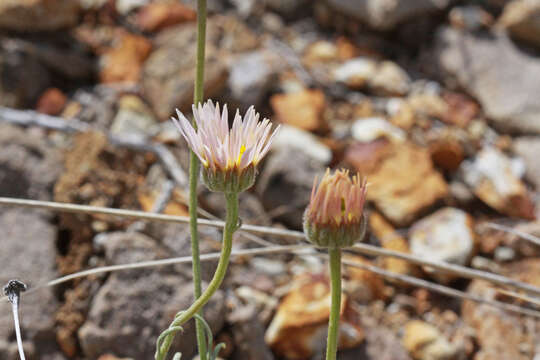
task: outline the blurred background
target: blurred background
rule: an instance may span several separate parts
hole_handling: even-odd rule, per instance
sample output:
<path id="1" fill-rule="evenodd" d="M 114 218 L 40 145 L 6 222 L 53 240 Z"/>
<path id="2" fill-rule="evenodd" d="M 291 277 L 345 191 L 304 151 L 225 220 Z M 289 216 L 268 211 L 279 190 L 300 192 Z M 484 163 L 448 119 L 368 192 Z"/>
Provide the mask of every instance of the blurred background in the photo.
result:
<path id="1" fill-rule="evenodd" d="M 492 225 L 540 236 L 540 195 L 540 0 L 208 0 L 205 97 L 227 104 L 232 116 L 237 107 L 243 113 L 250 105 L 282 127 L 252 189 L 241 196 L 240 213 L 243 223 L 299 230 L 314 178 L 328 168 L 349 168 L 368 177 L 368 243 L 430 260 L 444 261 L 494 273 L 540 286 L 540 254 L 538 245 Z M 186 215 L 188 148 L 169 119 L 178 108 L 188 115 L 192 104 L 196 43 L 196 1 L 138 0 L 0 0 L 0 196 Z M 540 359 L 540 323 L 535 319 L 393 281 L 359 268 L 346 267 L 340 360 Z M 167 327 L 174 314 L 192 302 L 191 266 L 187 264 L 94 275 L 22 296 L 21 311 L 24 345 L 28 359 L 140 360 L 153 358 L 156 336 Z M 218 341 L 227 344 L 221 358 L 234 360 L 321 359 L 325 343 L 329 290 L 325 261 L 313 252 L 302 255 L 278 254 L 235 258 L 221 291 L 206 307 L 205 317 Z M 190 255 L 190 239 L 187 225 L 134 221 L 111 216 L 74 214 L 0 206 L 0 282 L 17 278 L 34 287 L 60 276 L 92 267 Z M 394 259 L 347 254 L 347 260 L 430 281 L 482 297 L 534 308 L 534 299 L 518 300 L 487 282 L 442 273 Z M 0 360 L 18 360 L 10 305 L 0 302 Z M 201 217 L 223 218 L 225 205 L 221 195 L 200 188 Z M 292 240 L 238 234 L 235 249 L 271 244 L 294 244 Z M 216 228 L 201 227 L 201 252 L 219 252 L 221 235 Z M 196 346 L 192 323 L 175 343 L 175 349 L 191 360 Z M 216 263 L 204 262 L 205 280 L 210 279 Z"/>

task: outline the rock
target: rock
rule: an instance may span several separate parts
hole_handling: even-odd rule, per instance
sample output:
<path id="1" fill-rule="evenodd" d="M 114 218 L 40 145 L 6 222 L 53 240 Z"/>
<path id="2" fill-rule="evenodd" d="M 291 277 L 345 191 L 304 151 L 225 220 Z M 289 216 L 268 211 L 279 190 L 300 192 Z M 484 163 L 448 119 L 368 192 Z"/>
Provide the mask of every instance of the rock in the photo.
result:
<path id="1" fill-rule="evenodd" d="M 90 81 L 95 76 L 95 62 L 90 53 L 90 49 L 82 42 L 78 42 L 76 37 L 67 32 L 61 32 L 51 36 L 41 34 L 31 38 L 31 41 L 24 38 L 17 39 L 13 38 L 6 41 L 8 47 L 22 51 L 35 58 L 48 68 L 54 76 L 76 81 Z"/>
<path id="2" fill-rule="evenodd" d="M 149 0 L 116 0 L 115 3 L 115 7 L 118 12 L 123 15 L 127 15 L 132 11 L 137 9 L 149 3 L 151 1 Z M 103 4 L 106 0 L 86 0 L 86 1 L 95 2 L 97 1 L 98 5 L 98 6 L 102 6 Z"/>
<path id="3" fill-rule="evenodd" d="M 142 230 L 144 234 L 150 236 L 155 239 L 159 239 L 164 246 L 176 256 L 185 256 L 191 254 L 191 239 L 189 231 L 189 224 L 165 224 L 157 222 L 150 222 L 147 227 Z M 199 227 L 199 234 L 200 250 L 201 254 L 212 252 L 220 251 L 221 247 L 221 232 L 219 229 L 210 227 Z M 205 261 L 201 262 L 201 278 L 205 281 L 210 281 L 215 271 L 217 260 L 215 261 Z M 174 265 L 176 270 L 184 274 L 191 274 L 191 264 Z"/>
<path id="4" fill-rule="evenodd" d="M 397 25 L 416 17 L 426 16 L 431 13 L 440 11 L 447 7 L 452 0 L 420 0 L 416 1 L 400 0 L 327 0 L 330 5 L 335 9 L 364 23 L 377 30 L 389 30 L 393 28 Z"/>
<path id="5" fill-rule="evenodd" d="M 0 196 L 27 198 L 39 200 L 51 200 L 53 186 L 63 170 L 60 153 L 41 136 L 28 130 L 24 130 L 10 125 L 0 125 L 0 146 L 2 150 L 0 154 Z"/>
<path id="6" fill-rule="evenodd" d="M 265 0 L 265 5 L 270 9 L 286 17 L 291 17 L 298 13 L 301 8 L 306 6 L 310 2 L 306 0 Z"/>
<path id="7" fill-rule="evenodd" d="M 24 32 L 29 32 L 50 31 L 68 27 L 75 25 L 78 19 L 79 4 L 78 1 L 66 0 L 8 0 L 0 2 L 0 27 L 9 30 Z"/>
<path id="8" fill-rule="evenodd" d="M 189 111 L 193 100 L 193 89 L 196 47 L 196 25 L 192 23 L 187 23 L 164 30 L 155 39 L 155 49 L 145 63 L 143 75 L 143 89 L 159 119 L 166 119 L 178 108 Z M 215 16 L 208 19 L 204 93 L 206 98 L 211 98 L 219 94 L 226 84 L 228 75 L 225 58 L 237 52 L 250 50 L 255 46 L 256 38 L 245 26 L 232 18 Z"/>
<path id="9" fill-rule="evenodd" d="M 387 103 L 386 110 L 390 118 L 389 119 L 390 123 L 402 129 L 407 131 L 411 129 L 415 122 L 415 116 L 414 109 L 405 101 L 400 98 L 391 98 Z"/>
<path id="10" fill-rule="evenodd" d="M 410 253 L 409 245 L 406 239 L 399 235 L 399 234 L 383 217 L 383 216 L 376 212 L 371 212 L 369 218 L 369 226 L 371 233 L 377 237 L 383 248 L 390 250 L 406 253 Z M 415 266 L 407 261 L 390 257 L 386 257 L 382 259 L 382 264 L 385 269 L 394 273 L 406 275 L 413 275 L 416 271 Z"/>
<path id="11" fill-rule="evenodd" d="M 525 186 L 520 178 L 523 174 L 523 165 L 520 161 L 512 160 L 498 150 L 492 147 L 486 147 L 476 154 L 476 158 L 472 161 L 463 161 L 461 168 L 465 182 L 472 188 L 476 196 L 488 205 L 501 213 L 511 216 L 515 216 L 530 219 L 534 219 L 534 205 L 529 195 Z"/>
<path id="12" fill-rule="evenodd" d="M 228 316 L 228 322 L 231 323 L 231 332 L 233 336 L 235 345 L 233 353 L 231 357 L 234 360 L 273 360 L 274 356 L 264 341 L 264 327 L 258 319 L 254 306 L 246 306 L 236 310 Z"/>
<path id="13" fill-rule="evenodd" d="M 410 79 L 407 73 L 396 64 L 390 61 L 383 61 L 379 63 L 369 58 L 363 57 L 359 57 L 347 61 L 341 65 L 335 68 L 333 76 L 336 81 L 345 83 L 349 87 L 355 89 L 367 88 L 377 95 L 388 96 L 404 95 L 409 91 L 410 85 Z"/>
<path id="14" fill-rule="evenodd" d="M 409 237 L 411 253 L 421 258 L 437 261 L 466 265 L 472 257 L 475 244 L 475 234 L 473 228 L 473 220 L 468 214 L 461 210 L 454 208 L 446 207 L 418 221 L 411 227 Z M 445 282 L 452 278 L 445 274 L 434 273 L 438 280 Z"/>
<path id="15" fill-rule="evenodd" d="M 338 46 L 333 42 L 325 40 L 318 40 L 308 46 L 304 53 L 303 59 L 304 63 L 308 64 L 319 63 L 330 63 L 338 60 L 339 53 Z"/>
<path id="16" fill-rule="evenodd" d="M 411 359 L 399 340 L 394 334 L 391 329 L 385 328 L 381 326 L 371 327 L 366 329 L 366 354 L 368 355 L 368 359 L 387 360 L 409 360 Z M 352 359 L 358 359 L 357 357 Z"/>
<path id="17" fill-rule="evenodd" d="M 19 279 L 31 287 L 42 285 L 56 277 L 55 267 L 57 230 L 49 221 L 48 217 L 39 211 L 19 208 L 2 208 L 0 214 L 0 226 L 3 230 L 0 239 L 2 250 L 0 254 L 0 260 L 3 269 L 0 278 L 0 284 L 5 285 L 10 279 Z M 26 352 L 26 356 L 44 358 L 50 353 L 59 351 L 55 341 L 55 311 L 59 308 L 53 287 L 45 287 L 32 294 L 22 293 L 21 298 L 20 311 L 21 325 Z M 0 302 L 0 339 L 5 340 L 4 344 L 0 344 L 0 359 L 15 359 L 19 357 L 9 353 L 16 349 L 12 313 L 8 302 Z"/>
<path id="18" fill-rule="evenodd" d="M 274 218 L 283 222 L 289 226 L 296 229 L 301 229 L 303 214 L 309 200 L 313 183 L 315 176 L 321 176 L 324 172 L 326 164 L 320 161 L 310 157 L 303 152 L 299 151 L 292 147 L 283 147 L 279 148 L 275 148 L 272 153 L 268 155 L 264 169 L 259 177 L 256 189 L 262 200 L 264 207 L 268 212 L 279 211 Z"/>
<path id="19" fill-rule="evenodd" d="M 524 330 L 523 324 L 519 316 L 491 306 L 470 301 L 463 301 L 462 310 L 462 317 L 466 324 L 470 326 L 475 330 L 476 336 L 476 340 L 479 346 L 479 350 L 475 355 L 475 359 L 482 360 L 497 360 L 512 359 L 521 360 L 530 359 L 531 357 L 521 351 L 526 344 L 534 340 L 528 338 Z M 485 281 L 476 279 L 472 281 L 467 290 L 470 293 L 488 300 L 497 300 L 499 292 L 491 285 Z"/>
<path id="20" fill-rule="evenodd" d="M 429 153 L 426 149 L 419 147 L 408 142 L 400 143 L 390 143 L 381 140 L 364 144 L 356 144 L 354 149 L 348 150 L 346 157 L 347 162 L 353 164 L 358 171 L 369 179 L 370 187 L 367 196 L 368 200 L 373 202 L 383 215 L 395 224 L 400 226 L 408 224 L 415 220 L 420 213 L 440 199 L 446 196 L 448 192 L 448 186 L 440 174 L 433 169 Z"/>
<path id="21" fill-rule="evenodd" d="M 283 68 L 284 64 L 282 60 L 275 53 L 264 49 L 242 55 L 231 61 L 227 83 L 228 90 L 224 92 L 228 99 L 227 103 L 230 108 L 237 107 L 246 109 L 253 104 L 257 109 L 271 87 L 279 72 Z"/>
<path id="22" fill-rule="evenodd" d="M 34 106 L 37 99 L 51 84 L 51 77 L 46 67 L 32 54 L 17 46 L 16 42 L 8 40 L 0 43 L 0 70 L 3 75 L 0 81 L 0 104 L 4 106 L 21 108 Z"/>
<path id="23" fill-rule="evenodd" d="M 324 112 L 326 104 L 324 93 L 320 90 L 316 89 L 314 90 L 304 90 L 297 92 L 273 95 L 270 99 L 270 103 L 277 119 L 283 123 L 294 126 L 307 131 L 324 131 L 327 127 L 324 117 Z"/>
<path id="24" fill-rule="evenodd" d="M 72 100 L 68 102 L 61 116 L 67 119 L 76 118 L 80 120 L 91 124 L 97 128 L 109 128 L 111 125 L 114 117 L 117 97 L 113 97 L 105 91 L 90 91 L 83 89 L 78 89 L 74 94 Z"/>
<path id="25" fill-rule="evenodd" d="M 540 63 L 534 58 L 519 51 L 508 38 L 500 34 L 491 37 L 469 34 L 449 28 L 445 28 L 437 33 L 436 59 L 447 84 L 451 86 L 456 84 L 463 88 L 477 99 L 486 115 L 499 130 L 523 133 L 540 133 L 540 123 L 537 119 L 540 115 L 540 106 L 536 98 L 530 94 L 540 93 L 540 87 L 536 74 L 540 74 Z"/>
<path id="26" fill-rule="evenodd" d="M 394 126 L 383 118 L 373 117 L 371 118 L 362 118 L 355 121 L 352 126 L 351 130 L 353 138 L 361 142 L 370 142 L 382 137 L 386 138 L 391 141 L 402 142 L 406 140 L 406 133 L 402 130 Z"/>
<path id="27" fill-rule="evenodd" d="M 515 0 L 507 3 L 498 21 L 498 25 L 507 30 L 515 38 L 528 42 L 533 45 L 540 46 L 540 3 L 534 0 Z"/>
<path id="28" fill-rule="evenodd" d="M 408 103 L 416 114 L 421 116 L 428 117 L 434 117 L 440 119 L 444 119 L 447 115 L 450 110 L 448 105 L 441 96 L 437 94 L 425 93 L 421 93 L 417 94 L 413 94 L 406 99 Z"/>
<path id="29" fill-rule="evenodd" d="M 317 137 L 310 133 L 293 126 L 287 125 L 282 125 L 279 131 L 273 141 L 273 148 L 279 150 L 279 149 L 288 147 L 293 149 L 296 151 L 301 151 L 311 159 L 315 160 L 324 164 L 329 164 L 332 159 L 332 153 L 331 149 L 320 141 Z"/>
<path id="30" fill-rule="evenodd" d="M 540 137 L 519 137 L 513 140 L 513 148 L 517 155 L 518 155 L 524 160 L 526 167 L 526 179 L 533 184 L 534 184 L 537 190 L 540 190 L 540 164 L 538 161 L 538 154 L 540 154 Z"/>
<path id="31" fill-rule="evenodd" d="M 151 32 L 159 31 L 167 27 L 181 23 L 194 21 L 196 18 L 196 12 L 191 8 L 181 3 L 177 2 L 168 3 L 166 2 L 153 2 L 155 3 L 150 3 L 138 11 L 137 16 L 137 24 L 140 29 L 144 31 Z"/>
<path id="32" fill-rule="evenodd" d="M 143 64 L 145 60 L 149 55 L 152 47 L 151 43 L 144 37 L 127 33 L 123 31 L 118 31 L 118 35 L 115 40 L 117 44 L 104 52 L 100 60 L 100 81 L 104 83 L 127 82 L 138 82 L 140 78 Z"/>
<path id="33" fill-rule="evenodd" d="M 329 314 L 330 310 L 330 287 L 327 279 L 309 274 L 304 274 L 306 276 L 297 278 L 291 290 L 281 302 L 276 313 L 265 334 L 265 340 L 276 353 L 289 359 L 305 359 L 323 351 L 326 341 Z M 356 346 L 364 340 L 364 332 L 358 321 L 358 314 L 351 307 L 347 306 L 347 296 L 342 293 L 340 330 L 338 337 L 338 348 L 342 349 Z"/>
<path id="34" fill-rule="evenodd" d="M 363 57 L 351 59 L 334 70 L 334 78 L 336 81 L 344 83 L 351 88 L 356 89 L 360 89 L 367 85 L 369 79 L 374 76 L 377 68 L 377 64 L 375 60 Z"/>
<path id="35" fill-rule="evenodd" d="M 49 88 L 41 95 L 39 99 L 36 107 L 36 111 L 50 115 L 56 115 L 60 114 L 64 107 L 67 101 L 66 95 L 60 90 L 56 88 Z"/>
<path id="36" fill-rule="evenodd" d="M 436 166 L 450 172 L 453 172 L 458 169 L 465 156 L 464 150 L 459 141 L 451 138 L 439 138 L 429 144 L 429 150 L 433 161 Z"/>
<path id="37" fill-rule="evenodd" d="M 411 81 L 407 73 L 403 69 L 393 62 L 389 61 L 383 61 L 378 66 L 376 72 L 369 82 L 369 86 L 373 90 L 375 94 L 386 96 L 390 96 L 405 95 L 409 90 Z"/>
<path id="38" fill-rule="evenodd" d="M 441 120 L 449 124 L 458 126 L 464 128 L 470 124 L 472 120 L 473 120 L 479 116 L 480 110 L 478 104 L 465 95 L 458 93 L 446 92 L 441 96 L 447 105 L 447 111 L 442 112 Z"/>
<path id="39" fill-rule="evenodd" d="M 403 339 L 402 341 L 404 346 L 415 359 L 420 360 L 449 360 L 454 359 L 457 353 L 457 349 L 445 338 L 442 335 L 437 328 L 429 324 L 419 320 L 410 320 L 405 326 Z"/>
<path id="40" fill-rule="evenodd" d="M 118 112 L 117 112 L 110 129 L 111 134 L 117 135 L 121 137 L 128 137 L 132 136 L 146 138 L 151 135 L 152 126 L 153 128 L 157 123 L 149 107 L 138 97 L 134 95 L 123 95 L 118 101 Z"/>
<path id="41" fill-rule="evenodd" d="M 242 205 L 239 210 L 239 216 L 243 224 L 254 224 L 270 226 L 271 222 L 270 218 L 266 213 L 262 204 L 257 196 L 249 192 L 244 192 L 239 195 L 239 200 Z M 213 192 L 207 191 L 204 197 L 204 200 L 200 202 L 212 213 L 222 219 L 226 217 L 226 201 L 222 193 Z"/>
<path id="42" fill-rule="evenodd" d="M 193 300 L 192 285 L 182 274 L 169 267 L 163 268 L 130 270 L 120 273 L 113 273 L 99 290 L 92 302 L 87 320 L 78 333 L 84 355 L 89 358 L 97 358 L 101 355 L 112 352 L 118 356 L 139 359 L 148 359 L 154 356 L 156 338 L 170 323 L 178 311 L 189 306 Z M 170 252 L 156 243 L 153 239 L 138 233 L 110 233 L 103 241 L 107 263 L 112 264 L 121 264 L 154 259 L 170 256 Z M 223 295 L 219 290 L 205 307 L 204 317 L 211 327 L 214 333 L 220 329 L 224 321 Z M 196 349 L 194 323 L 189 321 L 184 327 L 184 332 L 176 337 L 170 353 L 180 351 L 187 359 Z"/>
<path id="43" fill-rule="evenodd" d="M 493 16 L 481 7 L 473 5 L 467 5 L 463 6 L 453 7 L 449 14 L 449 21 L 452 27 L 473 32 L 484 28 L 486 29 L 490 28 L 494 21 Z"/>
<path id="44" fill-rule="evenodd" d="M 363 303 L 368 303 L 377 299 L 382 300 L 386 299 L 384 279 L 379 275 L 367 270 L 357 267 L 351 266 L 347 266 L 345 272 L 347 279 L 344 286 L 345 290 L 350 297 L 352 301 Z M 347 254 L 342 258 L 348 264 L 369 265 L 373 265 L 372 262 L 361 256 L 351 255 Z"/>

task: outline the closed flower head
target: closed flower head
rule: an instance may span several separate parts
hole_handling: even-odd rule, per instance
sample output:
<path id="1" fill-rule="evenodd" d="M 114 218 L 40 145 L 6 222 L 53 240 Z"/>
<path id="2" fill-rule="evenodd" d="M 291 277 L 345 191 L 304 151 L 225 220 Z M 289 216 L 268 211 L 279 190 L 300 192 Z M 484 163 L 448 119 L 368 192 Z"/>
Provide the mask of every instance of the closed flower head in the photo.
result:
<path id="1" fill-rule="evenodd" d="M 357 174 L 350 178 L 348 170 L 339 170 L 331 174 L 328 169 L 319 184 L 315 179 L 309 204 L 304 215 L 304 231 L 309 241 L 318 246 L 327 248 L 350 247 L 364 236 L 366 223 L 363 211 L 366 194 L 366 181 Z"/>
<path id="2" fill-rule="evenodd" d="M 229 128 L 227 105 L 222 106 L 224 111 L 220 111 L 219 104 L 214 105 L 210 99 L 202 105 L 193 106 L 193 113 L 195 120 L 196 128 L 194 128 L 184 115 L 177 110 L 178 119 L 172 119 L 192 150 L 200 160 L 203 166 L 203 178 L 206 184 L 212 191 L 230 192 L 242 192 L 254 184 L 258 164 L 268 151 L 277 129 L 271 132 L 272 128 L 270 121 L 266 118 L 259 122 L 259 114 L 255 112 L 253 106 L 248 109 L 243 118 L 237 109 L 231 128 Z"/>

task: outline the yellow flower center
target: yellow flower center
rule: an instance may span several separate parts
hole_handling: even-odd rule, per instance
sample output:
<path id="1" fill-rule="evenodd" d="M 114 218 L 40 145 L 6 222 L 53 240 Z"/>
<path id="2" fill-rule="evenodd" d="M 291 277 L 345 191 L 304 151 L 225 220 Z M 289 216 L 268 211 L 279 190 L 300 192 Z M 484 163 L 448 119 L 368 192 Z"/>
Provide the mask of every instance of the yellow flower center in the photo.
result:
<path id="1" fill-rule="evenodd" d="M 237 159 L 236 164 L 239 165 L 240 165 L 240 164 L 243 154 L 244 153 L 246 149 L 245 145 L 241 145 L 240 152 L 240 153 Z"/>

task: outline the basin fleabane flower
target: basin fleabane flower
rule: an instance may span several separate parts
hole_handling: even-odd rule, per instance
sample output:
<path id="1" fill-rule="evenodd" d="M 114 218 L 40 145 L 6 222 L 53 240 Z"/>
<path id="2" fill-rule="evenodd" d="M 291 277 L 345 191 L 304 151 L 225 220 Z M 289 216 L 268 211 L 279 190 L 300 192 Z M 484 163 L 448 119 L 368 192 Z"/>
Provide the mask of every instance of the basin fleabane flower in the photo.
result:
<path id="1" fill-rule="evenodd" d="M 243 117 L 237 109 L 231 128 L 229 128 L 227 104 L 220 112 L 220 106 L 209 100 L 204 104 L 192 107 L 196 128 L 191 124 L 181 111 L 177 110 L 178 119 L 172 118 L 175 124 L 193 152 L 197 155 L 203 166 L 203 178 L 211 190 L 229 192 L 237 190 L 241 191 L 252 185 L 256 171 L 256 167 L 268 152 L 273 139 L 278 130 L 279 126 L 272 131 L 272 124 L 269 119 L 259 120 L 260 116 L 251 105 Z M 233 182 L 236 184 L 223 184 L 223 182 Z"/>
<path id="2" fill-rule="evenodd" d="M 339 170 L 333 173 L 327 170 L 319 183 L 315 178 L 309 203 L 304 214 L 304 231 L 309 241 L 318 246 L 331 248 L 352 246 L 357 241 L 361 240 L 365 233 L 366 225 L 364 213 L 364 207 L 367 185 L 366 180 L 356 174 L 351 177 L 348 170 Z"/>

